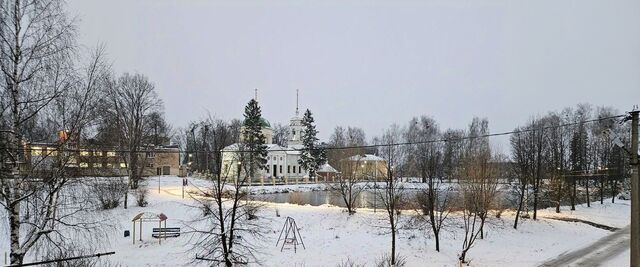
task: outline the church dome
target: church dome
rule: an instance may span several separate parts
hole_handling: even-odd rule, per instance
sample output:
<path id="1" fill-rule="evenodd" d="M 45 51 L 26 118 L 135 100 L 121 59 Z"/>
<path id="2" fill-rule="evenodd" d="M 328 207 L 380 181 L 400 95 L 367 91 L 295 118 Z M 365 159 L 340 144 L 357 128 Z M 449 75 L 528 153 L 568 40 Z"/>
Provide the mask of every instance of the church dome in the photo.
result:
<path id="1" fill-rule="evenodd" d="M 261 116 L 260 122 L 261 120 L 261 126 L 264 128 L 271 128 L 271 126 L 269 122 L 269 121 L 262 117 Z"/>

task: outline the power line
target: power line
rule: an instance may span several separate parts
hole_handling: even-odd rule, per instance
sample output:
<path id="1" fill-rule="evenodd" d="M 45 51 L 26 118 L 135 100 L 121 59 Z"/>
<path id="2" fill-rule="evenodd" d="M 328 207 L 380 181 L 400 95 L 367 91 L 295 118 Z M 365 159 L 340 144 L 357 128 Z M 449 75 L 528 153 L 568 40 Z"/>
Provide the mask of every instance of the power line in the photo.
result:
<path id="1" fill-rule="evenodd" d="M 400 146 L 413 145 L 436 143 L 441 142 L 456 142 L 473 139 L 486 138 L 500 136 L 523 133 L 541 130 L 560 128 L 582 124 L 595 122 L 623 117 L 627 116 L 623 114 L 622 115 L 618 115 L 589 120 L 544 127 L 534 127 L 527 129 L 518 130 L 475 136 L 467 136 L 459 138 L 447 138 L 423 141 L 403 142 L 383 144 L 337 147 L 327 147 L 321 148 L 327 150 L 336 150 L 359 149 Z M 274 150 L 268 150 L 273 152 L 302 151 L 305 149 L 276 149 Z M 243 153 L 252 151 L 234 150 L 233 152 Z"/>
<path id="2" fill-rule="evenodd" d="M 504 132 L 494 133 L 476 136 L 467 136 L 456 138 L 444 138 L 431 140 L 393 143 L 384 144 L 362 145 L 353 146 L 333 147 L 327 146 L 316 149 L 333 150 L 366 149 L 385 147 L 389 147 L 413 145 L 427 144 L 445 142 L 458 142 L 468 140 L 501 136 L 524 133 L 542 130 L 561 128 L 583 124 L 615 119 L 628 116 L 624 114 L 612 116 L 563 124 L 557 125 L 538 127 L 531 127 L 527 129 L 523 129 Z M 113 149 L 113 147 L 95 145 L 80 149 L 67 149 L 69 148 L 56 149 L 53 151 L 60 152 L 75 152 L 79 153 L 97 150 L 120 153 L 129 153 L 133 150 L 121 149 Z M 146 149 L 142 148 L 134 152 L 145 153 L 182 153 L 186 154 L 199 153 L 224 152 L 224 150 L 213 151 L 203 150 L 184 150 L 167 148 L 159 149 Z M 293 148 L 291 149 L 270 149 L 269 152 L 296 152 L 305 151 L 302 148 L 298 149 Z M 250 153 L 250 150 L 229 150 L 229 152 L 240 153 Z M 35 151 L 38 149 L 25 148 L 24 151 Z M 32 146 L 47 146 L 47 144 L 35 144 Z"/>

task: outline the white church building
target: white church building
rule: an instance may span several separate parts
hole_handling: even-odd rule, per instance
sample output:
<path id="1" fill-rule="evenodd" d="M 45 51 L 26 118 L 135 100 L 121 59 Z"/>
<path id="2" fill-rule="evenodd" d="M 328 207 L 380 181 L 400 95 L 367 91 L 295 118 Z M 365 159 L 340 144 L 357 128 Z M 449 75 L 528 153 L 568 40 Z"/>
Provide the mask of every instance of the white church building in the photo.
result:
<path id="1" fill-rule="evenodd" d="M 266 169 L 260 170 L 256 173 L 252 179 L 252 183 L 269 184 L 284 183 L 286 184 L 304 182 L 318 182 L 316 181 L 309 181 L 309 173 L 301 167 L 298 162 L 301 155 L 302 143 L 302 135 L 304 128 L 302 124 L 302 119 L 299 115 L 297 107 L 296 109 L 296 115 L 290 119 L 288 134 L 288 145 L 283 147 L 273 143 L 273 130 L 269 122 L 263 118 L 262 121 L 262 132 L 266 139 L 265 143 L 267 147 L 267 160 Z M 226 147 L 222 151 L 222 164 L 223 176 L 226 172 L 227 179 L 237 179 L 238 171 L 242 169 L 239 163 L 237 151 L 241 144 L 237 143 Z"/>

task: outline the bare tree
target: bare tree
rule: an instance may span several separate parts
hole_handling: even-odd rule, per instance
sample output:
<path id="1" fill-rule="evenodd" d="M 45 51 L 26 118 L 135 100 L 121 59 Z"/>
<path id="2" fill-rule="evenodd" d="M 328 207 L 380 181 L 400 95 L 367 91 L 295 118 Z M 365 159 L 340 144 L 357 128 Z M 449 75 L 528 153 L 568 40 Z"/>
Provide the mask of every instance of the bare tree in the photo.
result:
<path id="1" fill-rule="evenodd" d="M 445 223 L 453 209 L 451 201 L 454 193 L 454 188 L 449 184 L 445 184 L 442 179 L 436 179 L 433 185 L 433 196 L 430 196 L 429 190 L 421 190 L 416 196 L 415 203 L 417 204 L 418 212 L 420 212 L 422 216 L 418 217 L 426 216 L 434 236 L 436 244 L 436 251 L 440 252 L 440 234 L 445 225 Z"/>
<path id="2" fill-rule="evenodd" d="M 171 140 L 173 136 L 173 131 L 171 126 L 166 121 L 163 112 L 160 110 L 156 110 L 148 115 L 148 119 L 149 123 L 148 129 L 149 133 L 147 142 L 155 147 L 170 144 Z"/>
<path id="3" fill-rule="evenodd" d="M 117 127 L 119 131 L 119 136 L 122 143 L 122 150 L 126 151 L 123 155 L 123 159 L 126 163 L 129 176 L 129 185 L 131 189 L 136 189 L 141 178 L 145 167 L 146 155 L 144 148 L 146 144 L 144 142 L 149 130 L 149 115 L 162 109 L 162 102 L 156 94 L 154 85 L 149 81 L 147 77 L 141 74 L 133 74 L 125 73 L 116 81 L 111 81 L 106 97 L 109 101 L 109 111 L 116 120 Z M 125 196 L 125 209 L 127 200 Z"/>
<path id="4" fill-rule="evenodd" d="M 234 153 L 232 162 L 223 164 L 221 156 L 216 157 L 216 162 L 214 163 L 213 184 L 212 188 L 200 189 L 206 197 L 192 196 L 198 203 L 203 215 L 195 220 L 195 225 L 192 229 L 196 240 L 194 248 L 197 252 L 197 260 L 211 261 L 229 266 L 257 262 L 257 242 L 263 234 L 263 225 L 259 224 L 256 216 L 257 208 L 255 203 L 246 201 L 251 171 L 250 161 L 248 149 L 243 144 L 239 143 L 238 152 Z M 212 137 L 211 143 L 214 149 L 218 154 L 229 143 L 233 134 L 228 129 L 227 124 L 222 121 L 217 121 L 214 129 L 218 129 Z M 204 228 L 197 228 L 198 223 L 204 223 Z M 238 176 L 230 179 L 229 175 L 234 173 Z"/>
<path id="5" fill-rule="evenodd" d="M 542 182 L 546 175 L 545 154 L 547 151 L 548 141 L 545 134 L 546 124 L 546 120 L 542 119 L 532 119 L 527 126 L 516 128 L 517 133 L 511 137 L 511 146 L 513 158 L 516 164 L 516 173 L 519 178 L 519 202 L 513 229 L 517 229 L 518 222 L 522 209 L 528 207 L 528 186 L 532 184 L 533 190 L 533 220 L 537 219 L 537 211 L 541 190 Z"/>
<path id="6" fill-rule="evenodd" d="M 567 190 L 566 189 L 568 185 L 566 180 L 564 174 L 569 162 L 569 142 L 570 138 L 569 131 L 560 126 L 568 122 L 570 110 L 566 109 L 561 113 L 550 113 L 547 117 L 548 123 L 550 128 L 547 132 L 549 147 L 546 154 L 546 160 L 548 172 L 551 174 L 549 178 L 550 182 L 550 190 L 553 194 L 552 198 L 556 205 L 556 213 L 560 213 L 560 206 Z"/>
<path id="7" fill-rule="evenodd" d="M 7 211 L 10 234 L 11 264 L 22 264 L 26 255 L 35 250 L 36 255 L 46 256 L 53 250 L 60 250 L 73 246 L 70 236 L 79 236 L 96 226 L 96 222 L 85 216 L 93 208 L 83 195 L 83 184 L 74 179 L 70 179 L 67 167 L 75 163 L 76 157 L 72 151 L 82 132 L 91 125 L 95 113 L 96 93 L 103 85 L 108 66 L 104 61 L 104 51 L 100 47 L 92 54 L 88 64 L 78 68 L 74 60 L 73 25 L 66 17 L 62 3 L 55 1 L 12 1 L 0 3 L 0 43 L 2 78 L 2 127 L 3 131 L 2 172 L 0 183 L 0 205 Z M 51 143 L 46 149 L 22 144 L 40 141 Z M 55 132 L 50 129 L 59 129 L 62 133 L 56 141 Z M 38 135 L 38 127 L 47 127 Z"/>
<path id="8" fill-rule="evenodd" d="M 328 145 L 331 147 L 355 147 L 367 145 L 365 133 L 362 129 L 355 127 L 349 127 L 345 128 L 337 125 L 330 137 Z M 346 158 L 356 155 L 361 155 L 367 152 L 363 149 L 359 148 L 353 148 L 348 150 L 340 149 L 327 150 L 327 159 L 329 164 L 338 168 L 338 171 L 342 171 L 340 169 L 341 161 Z"/>
<path id="9" fill-rule="evenodd" d="M 440 251 L 440 242 L 439 235 L 442 224 L 448 213 L 447 208 L 439 206 L 446 203 L 447 196 L 441 196 L 439 189 L 440 182 L 443 175 L 443 144 L 440 142 L 429 142 L 440 139 L 440 134 L 438 125 L 435 120 L 429 117 L 424 116 L 419 118 L 415 118 L 410 121 L 406 136 L 407 142 L 419 143 L 410 147 L 407 157 L 408 164 L 418 173 L 421 178 L 423 183 L 427 183 L 427 188 L 422 195 L 419 195 L 418 201 L 425 215 L 429 216 L 429 220 L 435 239 L 436 251 Z M 445 197 L 444 202 L 441 203 L 439 197 Z M 424 196 L 425 199 L 419 198 Z"/>
<path id="10" fill-rule="evenodd" d="M 400 176 L 401 171 L 398 167 L 403 163 L 405 149 L 394 144 L 398 144 L 402 139 L 403 131 L 399 126 L 395 124 L 385 131 L 379 142 L 383 145 L 380 149 L 380 155 L 387 161 L 386 176 L 384 177 L 385 185 L 385 189 L 378 191 L 377 197 L 387 213 L 387 218 L 391 235 L 391 266 L 397 263 L 399 256 L 396 252 L 396 240 L 399 224 L 400 210 L 402 203 L 403 186 L 396 181 L 396 177 Z"/>
<path id="11" fill-rule="evenodd" d="M 273 138 L 273 143 L 277 144 L 282 147 L 287 147 L 288 143 L 289 135 L 289 130 L 288 126 L 278 123 L 274 125 L 273 129 L 274 133 Z"/>
<path id="12" fill-rule="evenodd" d="M 446 142 L 444 143 L 442 164 L 443 164 L 442 168 L 443 174 L 450 183 L 453 178 L 459 176 L 459 172 L 463 155 L 463 144 L 462 139 L 465 135 L 463 130 L 458 130 L 448 129 L 443 133 L 443 137 Z"/>
<path id="13" fill-rule="evenodd" d="M 339 161 L 339 168 L 343 171 L 336 175 L 336 182 L 326 182 L 331 191 L 341 197 L 349 215 L 356 213 L 357 205 L 356 207 L 356 202 L 361 194 L 366 188 L 367 177 L 365 176 L 368 172 L 362 168 L 367 167 L 361 159 L 363 157 L 343 157 L 343 160 Z M 353 153 L 348 149 L 335 149 L 334 155 L 340 154 L 341 155 L 350 155 Z M 376 168 L 375 163 L 373 168 Z"/>
<path id="14" fill-rule="evenodd" d="M 530 180 L 530 174 L 533 167 L 532 151 L 529 150 L 530 136 L 524 133 L 517 133 L 512 135 L 510 140 L 512 149 L 512 156 L 516 165 L 515 172 L 518 178 L 518 201 L 515 219 L 513 229 L 517 229 L 518 224 L 524 205 L 529 205 L 525 201 L 525 197 L 528 192 L 527 188 Z M 523 130 L 526 128 L 516 128 L 515 132 Z"/>
<path id="15" fill-rule="evenodd" d="M 592 145 L 592 157 L 593 171 L 598 179 L 600 203 L 603 204 L 606 190 L 607 181 L 612 173 L 609 169 L 613 157 L 612 153 L 615 146 L 613 142 L 613 137 L 608 132 L 617 132 L 618 125 L 614 119 L 606 119 L 595 122 L 591 125 Z M 597 118 L 601 119 L 616 115 L 618 112 L 610 107 L 598 107 L 596 110 Z"/>
<path id="16" fill-rule="evenodd" d="M 466 147 L 465 154 L 463 176 L 460 180 L 461 201 L 463 216 L 464 236 L 461 253 L 459 258 L 461 263 L 467 263 L 467 253 L 473 246 L 478 238 L 483 238 L 484 234 L 484 226 L 489 211 L 494 207 L 498 181 L 497 166 L 494 162 L 503 162 L 503 157 L 492 157 L 489 147 L 488 139 L 479 137 L 489 133 L 486 120 L 474 120 L 470 126 L 469 137 Z"/>
<path id="17" fill-rule="evenodd" d="M 22 264 L 25 256 L 31 249 L 55 237 L 58 230 L 59 222 L 68 219 L 68 212 L 60 207 L 65 200 L 62 193 L 68 181 L 60 169 L 53 169 L 64 161 L 45 160 L 51 153 L 46 153 L 36 159 L 32 159 L 23 145 L 26 138 L 32 137 L 40 122 L 44 121 L 45 111 L 53 112 L 53 102 L 64 96 L 71 87 L 76 86 L 72 61 L 75 45 L 73 20 L 68 19 L 64 11 L 64 4 L 59 1 L 14 1 L 0 1 L 0 88 L 2 96 L 0 107 L 1 112 L 2 148 L 1 154 L 0 205 L 6 210 L 10 234 L 10 264 Z M 49 169 L 47 177 L 34 177 L 34 172 Z M 84 109 L 75 114 L 84 114 Z M 72 125 L 78 122 L 67 122 Z"/>

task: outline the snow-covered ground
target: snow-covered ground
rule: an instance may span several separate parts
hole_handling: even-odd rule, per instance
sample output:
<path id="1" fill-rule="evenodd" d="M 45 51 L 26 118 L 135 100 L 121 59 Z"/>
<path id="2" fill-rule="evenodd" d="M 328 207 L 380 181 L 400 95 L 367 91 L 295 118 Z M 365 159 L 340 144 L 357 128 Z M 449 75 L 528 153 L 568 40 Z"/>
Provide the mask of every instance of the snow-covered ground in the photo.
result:
<path id="1" fill-rule="evenodd" d="M 629 266 L 630 262 L 630 249 L 627 249 L 622 253 L 609 260 L 605 262 L 602 266 L 613 266 L 611 267 L 618 266 Z"/>
<path id="2" fill-rule="evenodd" d="M 341 208 L 330 206 L 315 207 L 286 204 L 265 203 L 263 209 L 258 215 L 266 232 L 263 239 L 256 243 L 261 245 L 259 259 L 262 266 L 335 266 L 348 259 L 358 264 L 373 265 L 378 257 L 390 251 L 391 238 L 386 227 L 385 214 L 379 210 L 375 214 L 373 210 L 361 209 L 353 216 L 348 216 Z M 108 240 L 104 240 L 101 251 L 115 251 L 116 255 L 108 256 L 109 261 L 124 266 L 194 266 L 195 253 L 191 249 L 192 239 L 187 235 L 168 239 L 160 244 L 151 235 L 151 230 L 157 223 L 143 223 L 142 241 L 132 245 L 132 237 L 123 237 L 123 231 L 132 229 L 131 219 L 140 212 L 164 213 L 168 216 L 167 227 L 187 227 L 194 218 L 200 215 L 200 211 L 192 206 L 194 202 L 188 196 L 182 199 L 181 177 L 162 176 L 160 180 L 160 190 L 158 194 L 158 177 L 148 178 L 150 190 L 148 207 L 131 207 L 126 210 L 121 207 L 108 211 L 110 217 L 116 222 Z M 552 219 L 523 220 L 516 231 L 512 228 L 514 212 L 504 212 L 500 218 L 491 217 L 486 228 L 485 240 L 478 240 L 467 256 L 473 266 L 536 266 L 565 252 L 583 247 L 612 233 L 583 223 L 561 221 Z M 441 252 L 435 252 L 434 241 L 429 230 L 409 223 L 413 212 L 405 211 L 401 217 L 403 227 L 400 231 L 397 244 L 398 252 L 406 258 L 407 266 L 459 266 L 457 259 L 463 241 L 462 228 L 457 215 L 453 214 L 441 236 Z M 629 223 L 629 201 L 617 201 L 611 205 L 610 200 L 604 205 L 593 203 L 591 209 L 581 205 L 572 213 L 564 206 L 560 215 L 552 209 L 540 211 L 541 217 L 561 216 L 593 221 L 616 227 L 622 227 Z M 288 216 L 295 219 L 300 230 L 306 249 L 280 251 L 276 244 L 282 226 Z M 252 189 L 278 192 L 285 190 L 323 190 L 321 185 L 288 185 L 271 188 L 267 187 Z M 192 178 L 191 183 L 200 186 L 206 186 L 211 182 Z M 609 266 L 626 266 L 625 261 L 615 258 Z M 8 241 L 3 241 L 0 247 L 4 252 L 8 250 Z M 6 231 L 4 231 L 1 240 L 8 240 Z M 187 191 L 195 189 L 191 186 Z M 280 215 L 276 217 L 276 209 Z"/>

